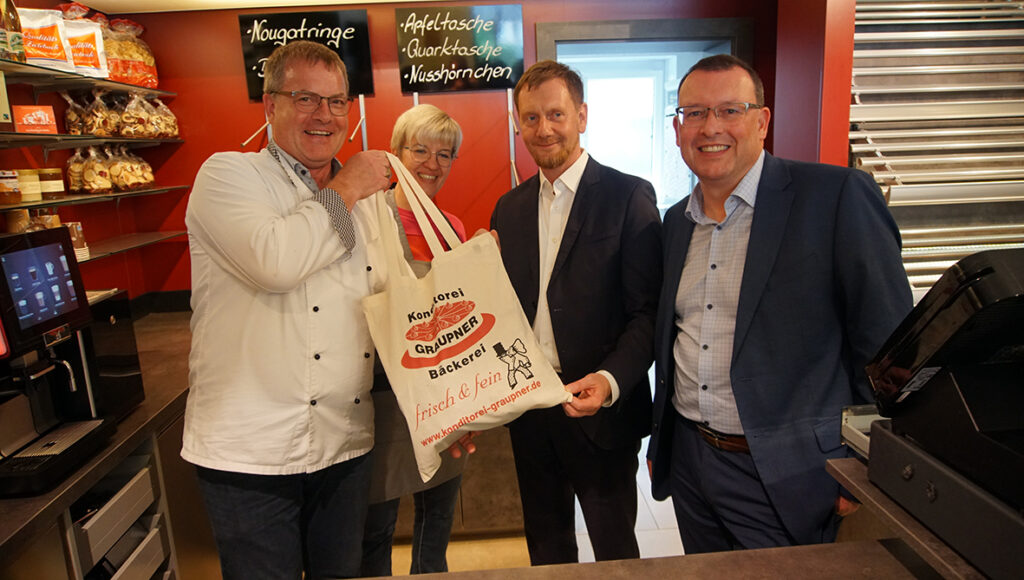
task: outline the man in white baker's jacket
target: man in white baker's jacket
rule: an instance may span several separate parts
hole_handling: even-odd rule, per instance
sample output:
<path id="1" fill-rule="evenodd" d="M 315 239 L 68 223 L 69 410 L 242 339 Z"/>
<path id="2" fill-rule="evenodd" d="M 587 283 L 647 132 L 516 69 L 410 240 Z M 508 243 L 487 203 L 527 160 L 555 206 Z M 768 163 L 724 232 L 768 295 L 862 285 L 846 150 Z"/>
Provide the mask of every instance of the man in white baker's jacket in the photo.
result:
<path id="1" fill-rule="evenodd" d="M 199 170 L 186 212 L 192 266 L 192 339 L 190 379 L 182 457 L 197 466 L 199 480 L 216 541 L 224 579 L 348 577 L 358 575 L 369 471 L 366 455 L 373 446 L 373 412 L 370 394 L 374 351 L 359 301 L 382 282 L 375 240 L 379 234 L 372 204 L 356 202 L 390 185 L 390 166 L 383 151 L 365 151 L 351 156 L 343 166 L 335 159 L 347 133 L 351 98 L 344 64 L 334 52 L 318 43 L 299 41 L 280 46 L 266 62 L 263 103 L 273 136 L 267 147 L 257 153 L 224 152 L 212 155 Z"/>

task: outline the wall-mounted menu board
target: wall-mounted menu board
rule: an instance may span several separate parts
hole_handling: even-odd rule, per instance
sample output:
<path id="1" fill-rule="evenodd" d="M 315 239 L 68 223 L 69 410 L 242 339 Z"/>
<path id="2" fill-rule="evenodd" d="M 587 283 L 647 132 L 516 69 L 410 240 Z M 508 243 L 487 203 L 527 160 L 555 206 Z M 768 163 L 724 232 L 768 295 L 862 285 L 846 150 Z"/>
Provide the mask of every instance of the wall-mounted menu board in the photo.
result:
<path id="1" fill-rule="evenodd" d="M 523 71 L 522 5 L 493 5 L 485 6 L 425 7 L 401 8 L 395 9 L 398 49 L 399 70 L 403 92 L 439 92 L 514 88 Z"/>
<path id="2" fill-rule="evenodd" d="M 373 94 L 373 84 L 367 14 L 365 10 L 306 12 L 238 15 L 249 98 L 253 100 L 259 100 L 262 94 L 264 62 L 276 47 L 295 40 L 308 40 L 321 43 L 332 49 L 341 57 L 347 68 L 350 95 Z"/>

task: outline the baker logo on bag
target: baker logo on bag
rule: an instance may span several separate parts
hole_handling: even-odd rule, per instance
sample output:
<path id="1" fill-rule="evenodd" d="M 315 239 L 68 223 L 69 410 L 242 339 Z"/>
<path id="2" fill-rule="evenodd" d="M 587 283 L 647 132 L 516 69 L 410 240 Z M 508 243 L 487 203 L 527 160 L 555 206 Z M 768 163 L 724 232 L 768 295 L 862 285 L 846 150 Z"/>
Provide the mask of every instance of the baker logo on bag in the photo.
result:
<path id="1" fill-rule="evenodd" d="M 529 358 L 526 356 L 527 350 L 521 339 L 516 339 L 511 346 L 506 350 L 502 343 L 497 343 L 493 347 L 499 359 L 507 365 L 507 378 L 510 388 L 515 389 L 518 383 L 518 379 L 517 375 L 521 374 L 526 379 L 532 379 L 534 375 L 530 368 L 532 364 Z"/>
<path id="2" fill-rule="evenodd" d="M 478 312 L 474 302 L 466 299 L 462 287 L 453 291 L 442 293 L 434 297 L 430 310 L 409 312 L 408 317 L 411 326 L 405 334 L 408 346 L 401 359 L 401 365 L 408 369 L 419 369 L 428 368 L 428 374 L 431 379 L 459 370 L 481 357 L 488 351 L 482 341 L 494 326 L 496 320 L 494 314 Z"/>

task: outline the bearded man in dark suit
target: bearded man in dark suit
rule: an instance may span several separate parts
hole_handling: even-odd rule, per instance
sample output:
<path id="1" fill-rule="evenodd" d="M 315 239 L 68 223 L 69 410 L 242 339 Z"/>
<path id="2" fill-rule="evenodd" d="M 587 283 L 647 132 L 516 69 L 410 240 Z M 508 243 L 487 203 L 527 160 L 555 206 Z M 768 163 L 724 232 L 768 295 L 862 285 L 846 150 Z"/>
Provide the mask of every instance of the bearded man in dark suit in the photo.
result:
<path id="1" fill-rule="evenodd" d="M 637 505 L 636 475 L 640 440 L 650 432 L 651 395 L 647 373 L 652 361 L 653 327 L 660 276 L 661 226 L 653 189 L 648 182 L 599 164 L 581 148 L 579 137 L 586 129 L 587 113 L 580 77 L 565 65 L 543 60 L 524 73 L 513 92 L 524 142 L 541 171 L 499 199 L 491 218 L 491 229 L 498 231 L 504 265 L 545 355 L 576 397 L 561 407 L 529 411 L 510 425 L 531 563 L 538 565 L 578 561 L 573 498 L 578 497 L 597 561 L 639 557 L 634 530 Z"/>

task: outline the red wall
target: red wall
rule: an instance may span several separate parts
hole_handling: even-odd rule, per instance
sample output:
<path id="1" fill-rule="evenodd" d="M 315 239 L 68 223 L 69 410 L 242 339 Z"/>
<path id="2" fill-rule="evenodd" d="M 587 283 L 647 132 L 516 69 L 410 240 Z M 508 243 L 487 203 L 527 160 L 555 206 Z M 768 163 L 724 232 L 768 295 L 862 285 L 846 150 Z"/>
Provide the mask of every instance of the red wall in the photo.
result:
<path id="1" fill-rule="evenodd" d="M 849 159 L 849 125 L 853 60 L 856 0 L 829 0 L 825 25 L 825 48 L 823 58 L 823 76 L 821 88 L 822 100 L 821 116 L 822 120 L 819 145 L 819 162 L 847 166 Z"/>
<path id="2" fill-rule="evenodd" d="M 784 157 L 847 166 L 849 114 L 855 7 L 855 0 L 778 0 L 777 65 L 775 81 L 778 95 L 774 102 L 773 116 L 774 154 Z"/>
<path id="3" fill-rule="evenodd" d="M 178 95 L 166 101 L 178 117 L 184 142 L 140 151 L 155 168 L 160 185 L 190 184 L 203 161 L 215 151 L 242 149 L 240 145 L 264 123 L 262 104 L 248 101 L 237 16 L 243 13 L 256 13 L 366 8 L 370 28 L 375 94 L 366 97 L 369 148 L 388 148 L 393 120 L 413 103 L 412 95 L 401 94 L 398 71 L 394 11 L 402 3 L 352 6 L 155 13 L 130 16 L 147 27 L 142 38 L 150 45 L 157 59 L 161 88 Z M 781 9 L 796 0 L 753 2 L 734 0 L 522 0 L 526 66 L 535 62 L 535 26 L 538 22 L 682 18 L 746 17 L 754 21 L 754 65 L 765 81 L 769 106 L 776 106 L 776 93 L 794 94 L 789 83 L 776 82 L 776 74 L 791 80 L 795 71 L 818 78 L 822 55 L 807 60 L 787 39 L 794 30 L 820 47 L 824 41 L 824 18 L 809 22 L 799 13 Z M 438 199 L 439 205 L 461 217 L 470 232 L 487 225 L 495 201 L 510 187 L 505 91 L 421 94 L 420 101 L 440 106 L 461 123 L 465 137 L 458 161 Z M 189 288 L 187 243 L 167 242 L 117 257 L 86 264 L 84 270 L 89 287 L 116 286 L 129 288 L 132 295 Z M 182 228 L 187 194 L 171 194 L 123 201 L 115 218 L 111 204 L 69 209 L 68 214 L 80 214 L 88 233 L 113 220 L 126 231 Z M 797 123 L 808 111 L 784 108 L 773 116 L 774 127 L 785 126 L 784 144 L 799 144 L 787 156 L 817 160 L 818 122 Z M 519 174 L 523 180 L 537 170 L 520 142 L 516 154 Z M 361 149 L 360 135 L 339 153 L 342 160 Z M 813 91 L 818 100 L 822 87 L 804 79 L 800 91 Z M 25 5 L 54 6 L 56 2 L 25 0 Z M 254 140 L 245 150 L 258 150 L 266 139 Z M 358 122 L 357 107 L 353 107 L 351 128 Z M 773 135 L 778 148 L 780 132 Z"/>

